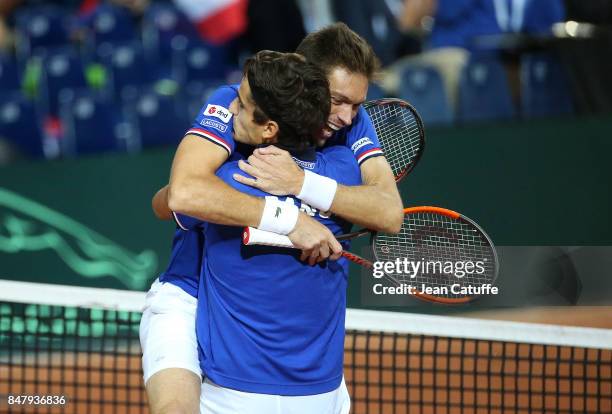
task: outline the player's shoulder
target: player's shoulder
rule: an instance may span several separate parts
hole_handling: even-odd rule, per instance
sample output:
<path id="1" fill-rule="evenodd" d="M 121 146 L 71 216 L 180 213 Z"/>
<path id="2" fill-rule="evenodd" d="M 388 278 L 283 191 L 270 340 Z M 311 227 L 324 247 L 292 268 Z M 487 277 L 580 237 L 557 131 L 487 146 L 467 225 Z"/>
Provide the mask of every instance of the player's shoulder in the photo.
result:
<path id="1" fill-rule="evenodd" d="M 365 104 L 360 105 L 357 114 L 357 119 L 362 122 L 367 121 L 371 120 L 370 119 L 369 115 L 364 105 L 367 105 L 367 103 Z"/>
<path id="2" fill-rule="evenodd" d="M 233 153 L 229 159 L 218 168 L 216 175 L 227 184 L 238 191 L 251 195 L 262 197 L 267 195 L 267 194 L 256 188 L 242 184 L 233 178 L 234 174 L 239 174 L 248 178 L 254 178 L 241 170 L 238 165 L 239 160 L 244 160 L 244 156 L 238 153 Z"/>
<path id="3" fill-rule="evenodd" d="M 229 122 L 232 116 L 232 114 L 229 109 L 232 102 L 238 95 L 236 85 L 225 85 L 218 88 L 210 94 L 201 112 L 201 116 L 208 117 L 217 118 L 225 123 Z"/>
<path id="4" fill-rule="evenodd" d="M 322 149 L 318 154 L 319 160 L 321 167 L 320 173 L 335 179 L 341 183 L 347 185 L 357 185 L 361 183 L 361 172 L 352 150 L 343 145 L 335 145 Z"/>
<path id="5" fill-rule="evenodd" d="M 220 100 L 233 99 L 238 96 L 238 92 L 239 84 L 230 84 L 228 85 L 222 85 L 220 86 L 212 92 L 211 92 L 207 101 L 210 102 L 217 100 L 222 101 Z"/>
<path id="6" fill-rule="evenodd" d="M 244 156 L 239 153 L 235 152 L 219 167 L 216 173 L 217 176 L 222 177 L 232 174 L 238 170 L 239 170 L 238 163 L 240 160 L 244 160 Z"/>
<path id="7" fill-rule="evenodd" d="M 376 156 L 383 155 L 377 134 L 373 124 L 365 108 L 360 105 L 358 112 L 351 125 L 347 130 L 344 144 L 351 149 L 359 164 L 361 164 L 367 159 Z"/>
<path id="8" fill-rule="evenodd" d="M 336 161 L 350 160 L 355 161 L 352 152 L 348 147 L 341 145 L 334 145 L 327 147 L 323 148 L 319 153 L 329 160 L 338 160 Z"/>
<path id="9" fill-rule="evenodd" d="M 232 114 L 230 111 L 230 105 L 237 95 L 236 85 L 222 85 L 210 94 L 204 105 L 200 110 L 187 134 L 193 134 L 201 136 L 226 149 L 230 154 L 233 152 L 234 144 L 231 134 L 231 125 Z"/>

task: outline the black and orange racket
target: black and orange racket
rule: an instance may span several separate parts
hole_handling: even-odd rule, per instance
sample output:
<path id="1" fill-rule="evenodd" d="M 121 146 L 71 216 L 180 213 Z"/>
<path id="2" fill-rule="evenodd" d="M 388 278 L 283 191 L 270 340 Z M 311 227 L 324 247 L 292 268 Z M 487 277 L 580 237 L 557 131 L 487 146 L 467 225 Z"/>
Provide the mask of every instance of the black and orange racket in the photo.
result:
<path id="1" fill-rule="evenodd" d="M 425 146 L 425 132 L 422 120 L 415 108 L 407 102 L 400 99 L 390 98 L 367 101 L 362 105 L 370 117 L 385 155 L 397 182 L 401 181 L 415 166 L 422 156 Z"/>
<path id="2" fill-rule="evenodd" d="M 353 262 L 371 269 L 398 286 L 413 286 L 412 294 L 422 299 L 435 302 L 453 304 L 469 302 L 483 293 L 483 285 L 493 286 L 497 276 L 499 266 L 496 250 L 490 238 L 474 221 L 454 211 L 437 207 L 414 207 L 404 209 L 404 220 L 399 234 L 391 234 L 371 231 L 366 229 L 338 236 L 339 242 L 370 234 L 373 260 L 369 260 L 344 250 L 342 255 Z M 243 244 L 248 245 L 256 244 L 283 247 L 293 247 L 289 237 L 248 227 L 243 233 Z M 377 269 L 377 263 L 399 263 L 399 267 Z"/>

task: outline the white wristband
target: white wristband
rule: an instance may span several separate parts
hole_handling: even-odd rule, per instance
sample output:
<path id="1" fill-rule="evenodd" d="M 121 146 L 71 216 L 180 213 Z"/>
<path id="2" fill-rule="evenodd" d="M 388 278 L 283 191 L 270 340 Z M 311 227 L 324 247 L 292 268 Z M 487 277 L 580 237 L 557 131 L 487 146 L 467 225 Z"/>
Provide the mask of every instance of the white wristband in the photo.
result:
<path id="1" fill-rule="evenodd" d="M 275 197 L 268 196 L 267 195 L 263 212 L 258 229 L 285 235 L 289 234 L 295 227 L 298 219 L 299 211 L 298 207 L 294 205 L 291 200 L 284 202 Z"/>
<path id="2" fill-rule="evenodd" d="M 322 176 L 307 170 L 304 170 L 305 173 L 303 185 L 300 192 L 297 197 L 306 203 L 322 212 L 328 211 L 331 207 L 338 185 L 336 181 L 330 178 Z"/>

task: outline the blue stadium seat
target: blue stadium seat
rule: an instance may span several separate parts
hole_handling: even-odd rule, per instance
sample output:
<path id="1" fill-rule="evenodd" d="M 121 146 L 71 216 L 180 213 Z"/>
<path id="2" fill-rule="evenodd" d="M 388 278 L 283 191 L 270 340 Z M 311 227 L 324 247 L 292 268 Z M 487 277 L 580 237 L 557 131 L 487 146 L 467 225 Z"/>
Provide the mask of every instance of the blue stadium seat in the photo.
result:
<path id="1" fill-rule="evenodd" d="M 86 40 L 87 47 L 90 51 L 94 51 L 101 45 L 105 43 L 124 43 L 136 39 L 136 33 L 132 17 L 126 9 L 110 4 L 101 4 L 93 11 L 83 19 L 81 23 L 85 26 L 87 35 Z"/>
<path id="2" fill-rule="evenodd" d="M 186 88 L 182 91 L 182 97 L 177 98 L 184 100 L 187 104 L 186 119 L 185 117 L 186 127 L 190 126 L 199 111 L 207 101 L 209 96 L 220 86 L 227 83 L 223 81 L 210 81 L 212 82 L 198 84 L 192 83 L 192 87 Z"/>
<path id="3" fill-rule="evenodd" d="M 84 67 L 80 58 L 74 51 L 65 51 L 61 50 L 50 53 L 42 59 L 42 73 L 40 89 L 41 95 L 41 102 L 43 111 L 53 116 L 57 115 L 59 110 L 58 101 L 60 94 L 65 90 L 83 88 L 87 86 L 85 78 Z"/>
<path id="4" fill-rule="evenodd" d="M 512 119 L 515 115 L 515 110 L 510 93 L 507 76 L 503 65 L 496 59 L 485 57 L 475 57 L 470 60 L 461 73 L 459 87 L 459 95 L 457 113 L 457 119 L 463 122 Z"/>
<path id="5" fill-rule="evenodd" d="M 180 99 L 176 99 L 171 95 L 163 95 L 151 89 L 142 93 L 139 97 L 134 108 L 132 108 L 133 114 L 140 138 L 142 147 L 151 147 L 163 145 L 177 146 L 189 125 L 185 121 L 187 112 L 186 103 Z"/>
<path id="6" fill-rule="evenodd" d="M 449 124 L 453 122 L 453 112 L 450 106 L 441 76 L 437 70 L 431 66 L 417 65 L 419 66 L 409 66 L 402 72 L 399 90 L 399 96 L 412 104 L 417 110 L 426 124 Z"/>
<path id="7" fill-rule="evenodd" d="M 228 57 L 227 49 L 223 46 L 216 46 L 208 44 L 200 40 L 188 39 L 184 41 L 175 41 L 172 45 L 172 78 L 186 85 L 193 83 L 208 83 L 216 81 L 222 82 L 228 69 L 227 61 Z"/>
<path id="8" fill-rule="evenodd" d="M 536 53 L 522 55 L 520 79 L 521 85 L 521 110 L 524 117 L 531 118 L 561 115 L 573 113 L 573 100 L 567 76 L 561 63 L 555 56 L 548 53 Z"/>
<path id="9" fill-rule="evenodd" d="M 151 59 L 164 64 L 171 62 L 173 51 L 173 45 L 177 42 L 186 42 L 190 39 L 200 39 L 199 35 L 195 27 L 191 21 L 170 2 L 164 3 L 152 3 L 145 12 L 142 23 L 142 38 L 145 51 Z"/>
<path id="10" fill-rule="evenodd" d="M 35 108 L 32 102 L 28 100 L 19 93 L 15 92 L 13 93 L 4 93 L 0 95 L 0 136 L 12 144 L 23 154 L 35 158 L 41 158 L 45 156 L 43 144 L 43 136 Z"/>
<path id="11" fill-rule="evenodd" d="M 100 59 L 104 65 L 108 70 L 110 84 L 116 97 L 120 98 L 127 87 L 139 87 L 143 85 L 148 84 L 155 80 L 156 76 L 156 72 L 152 66 L 146 61 L 144 52 L 142 46 L 137 42 L 130 42 L 111 45 L 112 44 L 106 44 L 99 48 Z"/>
<path id="12" fill-rule="evenodd" d="M 110 101 L 103 98 L 94 91 L 87 89 L 80 89 L 64 95 L 61 104 L 60 114 L 65 133 L 62 142 L 62 151 L 64 155 L 72 156 L 83 154 L 92 154 L 113 151 L 126 151 L 137 147 L 134 132 L 130 125 L 126 123 L 119 109 Z"/>
<path id="13" fill-rule="evenodd" d="M 21 88 L 19 77 L 19 71 L 16 62 L 9 57 L 2 54 L 0 54 L 0 91 L 17 91 Z"/>
<path id="14" fill-rule="evenodd" d="M 337 21 L 341 21 L 345 23 L 358 34 L 365 38 L 372 47 L 383 65 L 389 65 L 401 56 L 401 48 L 409 44 L 410 39 L 402 34 L 398 27 L 394 13 L 400 1 L 378 0 L 328 0 L 332 13 Z M 395 5 L 392 10 L 391 5 Z"/>
<path id="15" fill-rule="evenodd" d="M 15 43 L 17 56 L 23 63 L 30 56 L 39 54 L 41 50 L 50 47 L 55 47 L 69 44 L 69 32 L 67 15 L 62 8 L 51 6 L 41 6 L 39 7 L 26 8 L 17 13 L 16 20 L 16 33 L 17 39 Z"/>

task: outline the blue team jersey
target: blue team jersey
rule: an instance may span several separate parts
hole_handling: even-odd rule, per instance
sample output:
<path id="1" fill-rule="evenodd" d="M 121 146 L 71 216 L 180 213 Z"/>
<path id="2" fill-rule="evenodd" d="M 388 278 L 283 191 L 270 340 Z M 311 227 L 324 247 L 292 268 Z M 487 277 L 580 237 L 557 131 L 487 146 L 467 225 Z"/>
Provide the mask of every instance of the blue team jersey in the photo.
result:
<path id="1" fill-rule="evenodd" d="M 204 139 L 208 140 L 224 149 L 228 152 L 228 156 L 234 152 L 235 146 L 235 142 L 233 136 L 233 116 L 229 109 L 232 101 L 238 96 L 238 84 L 221 86 L 211 94 L 206 103 L 201 109 L 195 119 L 191 127 L 185 135 L 191 134 L 199 136 Z"/>
<path id="2" fill-rule="evenodd" d="M 220 87 L 212 93 L 196 117 L 191 127 L 186 133 L 196 135 L 219 146 L 228 152 L 228 157 L 233 154 L 236 146 L 233 136 L 233 116 L 229 110 L 231 102 L 238 96 L 239 83 Z M 197 293 L 194 288 L 198 283 L 201 262 L 200 258 L 195 257 L 195 253 L 185 253 L 189 251 L 202 252 L 202 236 L 195 237 L 177 229 L 174 239 L 170 263 L 167 269 L 160 277 L 161 281 L 173 283 L 195 297 Z M 330 148 L 336 144 L 350 148 L 359 165 L 371 157 L 383 155 L 377 136 L 371 121 L 365 110 L 361 106 L 351 125 L 334 134 L 326 144 L 326 148 Z M 176 254 L 185 254 L 186 258 L 176 258 Z M 308 168 L 304 164 L 297 162 L 303 168 Z M 187 240 L 180 240 L 183 236 Z M 193 259 L 192 264 L 188 261 Z"/>
<path id="3" fill-rule="evenodd" d="M 233 126 L 232 115 L 229 110 L 231 102 L 238 96 L 239 83 L 220 87 L 212 93 L 207 102 L 200 110 L 190 129 L 185 133 L 196 135 L 208 140 L 225 149 L 230 156 L 234 151 L 236 145 L 233 136 Z M 359 164 L 372 157 L 383 155 L 379 141 L 371 120 L 364 108 L 360 107 L 351 125 L 335 133 L 326 143 L 326 147 L 337 145 L 343 145 L 349 147 L 352 151 Z"/>
<path id="4" fill-rule="evenodd" d="M 312 267 L 299 260 L 300 252 L 296 250 L 261 246 L 242 246 L 242 228 L 207 223 L 205 227 L 205 247 L 198 301 L 197 326 L 201 366 L 205 375 L 218 385 L 247 392 L 287 395 L 309 395 L 332 391 L 340 385 L 342 377 L 344 338 L 344 324 L 348 267 L 347 259 L 329 260 Z M 361 185 L 360 170 L 350 150 L 345 147 L 334 146 L 316 154 L 316 160 L 301 163 L 316 173 L 330 177 L 345 185 Z M 298 206 L 338 234 L 348 231 L 350 224 L 335 216 L 327 217 L 294 198 L 284 198 Z M 256 196 L 266 196 L 262 191 L 237 183 L 231 176 L 235 173 L 245 174 L 239 170 L 236 161 L 229 161 L 218 170 L 218 176 L 237 190 Z M 198 221 L 178 214 L 178 221 L 185 227 L 197 226 Z"/>
<path id="5" fill-rule="evenodd" d="M 170 260 L 167 268 L 159 277 L 159 281 L 167 283 L 171 283 L 179 287 L 191 296 L 196 297 L 198 288 L 199 276 L 201 270 L 202 250 L 204 243 L 203 233 L 196 231 L 185 231 L 177 227 L 173 240 Z"/>

